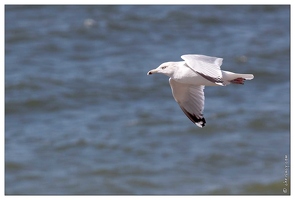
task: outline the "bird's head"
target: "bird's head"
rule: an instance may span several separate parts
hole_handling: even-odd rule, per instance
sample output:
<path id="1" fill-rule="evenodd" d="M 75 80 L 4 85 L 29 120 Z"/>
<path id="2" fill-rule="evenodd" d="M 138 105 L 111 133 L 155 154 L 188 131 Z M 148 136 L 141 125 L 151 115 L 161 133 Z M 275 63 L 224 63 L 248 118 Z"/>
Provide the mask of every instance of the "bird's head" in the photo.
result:
<path id="1" fill-rule="evenodd" d="M 170 77 L 172 76 L 175 71 L 176 66 L 175 65 L 173 62 L 165 62 L 155 69 L 151 70 L 147 73 L 147 75 L 151 75 L 157 73 L 161 73 L 166 75 Z"/>

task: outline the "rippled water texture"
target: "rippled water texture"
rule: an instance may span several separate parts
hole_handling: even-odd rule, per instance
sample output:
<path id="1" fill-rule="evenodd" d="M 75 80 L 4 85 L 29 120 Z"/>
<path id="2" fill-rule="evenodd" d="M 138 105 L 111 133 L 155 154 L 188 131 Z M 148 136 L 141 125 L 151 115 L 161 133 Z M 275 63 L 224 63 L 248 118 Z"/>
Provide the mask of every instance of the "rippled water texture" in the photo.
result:
<path id="1" fill-rule="evenodd" d="M 191 194 L 282 194 L 289 193 L 289 176 L 290 120 L 290 6 L 193 6 L 5 6 L 5 194 Z M 207 124 L 202 130 L 189 121 L 173 99 L 167 77 L 160 75 L 146 76 L 147 72 L 164 62 L 180 60 L 180 55 L 189 53 L 202 54 L 224 58 L 222 69 L 242 73 L 253 73 L 256 77 L 244 85 L 230 85 L 226 87 L 205 87 L 206 98 L 204 114 Z"/>

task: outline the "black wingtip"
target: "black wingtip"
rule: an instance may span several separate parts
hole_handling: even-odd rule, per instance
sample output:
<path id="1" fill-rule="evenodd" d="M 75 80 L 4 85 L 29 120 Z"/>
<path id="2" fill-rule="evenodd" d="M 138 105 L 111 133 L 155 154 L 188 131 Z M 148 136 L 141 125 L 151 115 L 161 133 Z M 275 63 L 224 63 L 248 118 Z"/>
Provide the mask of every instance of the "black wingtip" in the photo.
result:
<path id="1" fill-rule="evenodd" d="M 205 126 L 206 122 L 205 118 L 201 116 L 199 117 L 198 117 L 194 114 L 189 113 L 188 111 L 181 107 L 181 108 L 185 114 L 193 123 L 202 128 L 203 127 Z"/>
<path id="2" fill-rule="evenodd" d="M 198 118 L 198 121 L 197 122 L 193 122 L 198 126 L 201 127 L 201 128 L 205 126 L 206 122 L 205 118 Z"/>

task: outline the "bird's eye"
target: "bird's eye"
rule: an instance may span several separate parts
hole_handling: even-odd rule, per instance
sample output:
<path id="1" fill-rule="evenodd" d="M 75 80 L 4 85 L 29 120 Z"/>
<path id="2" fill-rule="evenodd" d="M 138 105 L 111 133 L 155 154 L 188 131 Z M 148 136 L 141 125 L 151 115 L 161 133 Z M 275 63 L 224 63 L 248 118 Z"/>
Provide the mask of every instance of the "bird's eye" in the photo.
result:
<path id="1" fill-rule="evenodd" d="M 164 66 L 162 67 L 160 68 L 163 69 L 164 69 L 168 66 Z"/>

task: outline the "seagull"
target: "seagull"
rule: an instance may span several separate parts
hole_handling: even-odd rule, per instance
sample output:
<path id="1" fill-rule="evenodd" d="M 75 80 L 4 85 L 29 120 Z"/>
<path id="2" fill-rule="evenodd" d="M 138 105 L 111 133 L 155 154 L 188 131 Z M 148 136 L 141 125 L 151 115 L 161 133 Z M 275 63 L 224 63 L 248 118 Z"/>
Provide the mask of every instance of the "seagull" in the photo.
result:
<path id="1" fill-rule="evenodd" d="M 251 80 L 254 78 L 253 74 L 240 74 L 222 70 L 219 68 L 222 64 L 223 58 L 213 57 L 204 55 L 190 54 L 187 55 L 182 55 L 181 57 L 184 61 L 172 62 L 167 62 L 163 63 L 158 67 L 149 71 L 146 75 L 151 75 L 157 73 L 164 74 L 170 77 L 169 81 L 173 96 L 176 102 L 177 102 L 184 113 L 192 122 L 201 128 L 205 126 L 206 121 L 203 116 L 204 104 L 205 97 L 204 96 L 204 86 L 225 86 L 231 84 L 244 84 L 244 80 Z"/>

